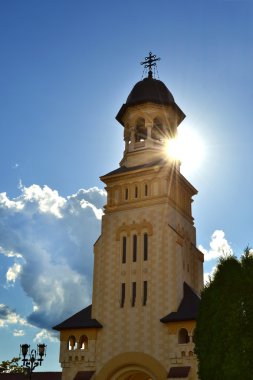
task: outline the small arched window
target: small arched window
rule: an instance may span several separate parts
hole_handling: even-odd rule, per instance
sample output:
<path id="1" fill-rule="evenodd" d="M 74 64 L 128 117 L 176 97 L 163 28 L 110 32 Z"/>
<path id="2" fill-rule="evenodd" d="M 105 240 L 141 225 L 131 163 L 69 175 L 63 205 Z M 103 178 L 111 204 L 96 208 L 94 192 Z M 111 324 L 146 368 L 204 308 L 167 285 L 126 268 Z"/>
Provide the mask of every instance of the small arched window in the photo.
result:
<path id="1" fill-rule="evenodd" d="M 189 337 L 188 332 L 185 328 L 181 328 L 179 331 L 178 336 L 178 343 L 181 344 L 185 344 L 189 343 Z"/>
<path id="2" fill-rule="evenodd" d="M 88 340 L 87 336 L 83 335 L 80 337 L 79 344 L 79 349 L 84 350 L 86 350 L 88 347 Z"/>
<path id="3" fill-rule="evenodd" d="M 72 350 L 76 349 L 77 343 L 76 345 L 76 340 L 74 336 L 70 336 L 68 340 L 68 342 L 67 346 L 68 350 Z"/>

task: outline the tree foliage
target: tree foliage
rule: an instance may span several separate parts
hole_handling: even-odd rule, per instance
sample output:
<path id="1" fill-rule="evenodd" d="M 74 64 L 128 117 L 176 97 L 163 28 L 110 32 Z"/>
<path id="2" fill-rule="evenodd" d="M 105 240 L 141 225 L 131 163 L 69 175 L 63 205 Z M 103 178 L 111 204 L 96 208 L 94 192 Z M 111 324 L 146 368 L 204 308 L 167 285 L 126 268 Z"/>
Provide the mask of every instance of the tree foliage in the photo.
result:
<path id="1" fill-rule="evenodd" d="M 16 357 L 15 357 L 10 360 L 2 361 L 0 364 L 0 373 L 21 373 L 25 374 L 27 371 L 27 369 L 19 365 L 19 361 L 20 359 Z"/>
<path id="2" fill-rule="evenodd" d="M 199 373 L 200 380 L 237 380 L 242 378 L 245 380 L 252 380 L 253 372 L 253 362 L 252 358 L 253 348 L 253 257 L 249 248 L 246 249 L 240 260 L 233 256 L 220 259 L 214 276 L 205 287 L 202 293 L 199 313 L 196 326 L 195 335 L 195 351 L 198 357 Z"/>

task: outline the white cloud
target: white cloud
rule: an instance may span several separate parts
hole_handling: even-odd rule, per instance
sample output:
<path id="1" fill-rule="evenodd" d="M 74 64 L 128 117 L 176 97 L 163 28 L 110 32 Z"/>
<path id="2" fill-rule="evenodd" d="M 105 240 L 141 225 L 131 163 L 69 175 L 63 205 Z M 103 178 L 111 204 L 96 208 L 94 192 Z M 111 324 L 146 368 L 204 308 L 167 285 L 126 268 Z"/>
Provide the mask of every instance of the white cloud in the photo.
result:
<path id="1" fill-rule="evenodd" d="M 0 328 L 3 327 L 5 327 L 11 324 L 15 324 L 26 325 L 27 323 L 25 319 L 23 318 L 13 310 L 6 305 L 2 304 L 0 304 Z"/>
<path id="2" fill-rule="evenodd" d="M 58 192 L 49 188 L 48 186 L 41 187 L 37 185 L 33 185 L 29 187 L 22 187 L 21 189 L 23 193 L 22 198 L 23 204 L 27 204 L 27 202 L 37 204 L 39 209 L 42 213 L 46 213 L 51 214 L 61 219 L 62 215 L 61 211 L 66 203 L 66 201 L 63 197 L 59 196 Z"/>
<path id="3" fill-rule="evenodd" d="M 60 339 L 56 338 L 55 333 L 52 333 L 45 329 L 43 329 L 39 332 L 38 332 L 33 340 L 35 342 L 41 344 L 39 343 L 44 343 L 45 341 L 54 342 L 59 342 L 59 340 Z"/>
<path id="4" fill-rule="evenodd" d="M 4 193 L 0 193 L 0 208 L 1 208 L 13 209 L 14 211 L 23 210 L 21 209 L 25 206 L 20 201 L 16 200 L 10 200 L 7 196 L 6 192 L 2 192 Z"/>
<path id="5" fill-rule="evenodd" d="M 7 282 L 11 282 L 15 283 L 16 280 L 20 274 L 22 269 L 22 266 L 20 264 L 16 263 L 14 263 L 12 267 L 9 268 L 6 274 L 6 276 Z"/>
<path id="6" fill-rule="evenodd" d="M 0 254 L 2 254 L 8 257 L 15 257 L 20 258 L 23 256 L 20 253 L 12 251 L 13 250 L 8 250 L 4 249 L 1 245 L 0 248 Z"/>
<path id="7" fill-rule="evenodd" d="M 210 244 L 210 248 L 209 250 L 205 249 L 202 245 L 199 245 L 199 250 L 203 252 L 205 261 L 209 261 L 215 259 L 219 257 L 226 257 L 233 254 L 233 251 L 227 240 L 225 238 L 225 233 L 221 230 L 216 230 L 212 235 Z"/>
<path id="8" fill-rule="evenodd" d="M 13 332 L 13 336 L 18 337 L 26 335 L 25 334 L 24 330 L 20 329 L 14 329 Z"/>
<path id="9" fill-rule="evenodd" d="M 83 209 L 87 208 L 85 207 L 90 207 L 93 211 L 95 215 L 97 218 L 97 219 L 101 220 L 102 218 L 103 213 L 102 209 L 98 209 L 93 205 L 88 202 L 89 201 L 83 200 L 79 202 L 81 203 L 80 204 Z"/>
<path id="10" fill-rule="evenodd" d="M 49 328 L 65 319 L 87 305 L 91 300 L 93 257 L 93 245 L 100 233 L 101 225 L 102 207 L 106 201 L 105 191 L 94 188 L 86 190 L 82 189 L 75 194 L 65 197 L 60 196 L 58 192 L 51 189 L 47 186 L 41 187 L 37 185 L 26 187 L 20 184 L 20 197 L 9 199 L 5 193 L 0 194 L 0 252 L 11 258 L 15 256 L 15 260 L 22 257 L 22 271 L 20 261 L 10 267 L 6 274 L 8 280 L 14 282 L 19 280 L 20 284 L 27 296 L 31 298 L 34 306 L 27 318 L 30 323 L 41 328 Z"/>

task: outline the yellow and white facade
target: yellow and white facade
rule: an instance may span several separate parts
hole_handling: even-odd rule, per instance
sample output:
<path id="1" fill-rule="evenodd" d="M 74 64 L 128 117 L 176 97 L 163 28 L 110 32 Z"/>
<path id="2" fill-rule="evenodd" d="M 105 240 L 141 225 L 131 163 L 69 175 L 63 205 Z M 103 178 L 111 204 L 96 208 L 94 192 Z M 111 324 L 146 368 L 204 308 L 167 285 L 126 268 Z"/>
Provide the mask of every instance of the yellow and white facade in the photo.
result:
<path id="1" fill-rule="evenodd" d="M 177 136 L 177 127 L 185 116 L 164 83 L 150 76 L 136 84 L 116 117 L 123 127 L 125 150 L 118 169 L 101 177 L 108 195 L 103 216 L 101 234 L 94 246 L 94 269 L 92 305 L 91 305 L 54 328 L 61 331 L 61 341 L 60 360 L 63 369 L 62 380 L 82 379 L 103 380 L 159 380 L 183 378 L 190 380 L 197 380 L 196 358 L 194 352 L 193 333 L 196 319 L 200 293 L 203 283 L 203 255 L 196 247 L 196 234 L 191 208 L 192 198 L 198 191 L 180 174 L 180 163 L 169 157 L 166 152 L 167 140 Z"/>

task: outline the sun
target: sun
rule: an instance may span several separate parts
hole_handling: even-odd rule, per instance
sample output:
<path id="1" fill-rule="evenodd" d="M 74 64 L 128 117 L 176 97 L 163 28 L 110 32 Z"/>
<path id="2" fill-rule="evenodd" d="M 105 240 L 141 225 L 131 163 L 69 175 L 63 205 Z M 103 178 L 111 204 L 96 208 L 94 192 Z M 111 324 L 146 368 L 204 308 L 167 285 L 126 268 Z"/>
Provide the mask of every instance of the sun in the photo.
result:
<path id="1" fill-rule="evenodd" d="M 204 156 L 204 145 L 202 140 L 200 137 L 192 128 L 186 126 L 178 128 L 178 134 L 176 138 L 170 139 L 167 141 L 166 148 L 166 153 L 171 159 L 180 161 L 182 166 L 181 167 L 182 171 L 187 174 L 194 171 L 202 164 Z"/>

